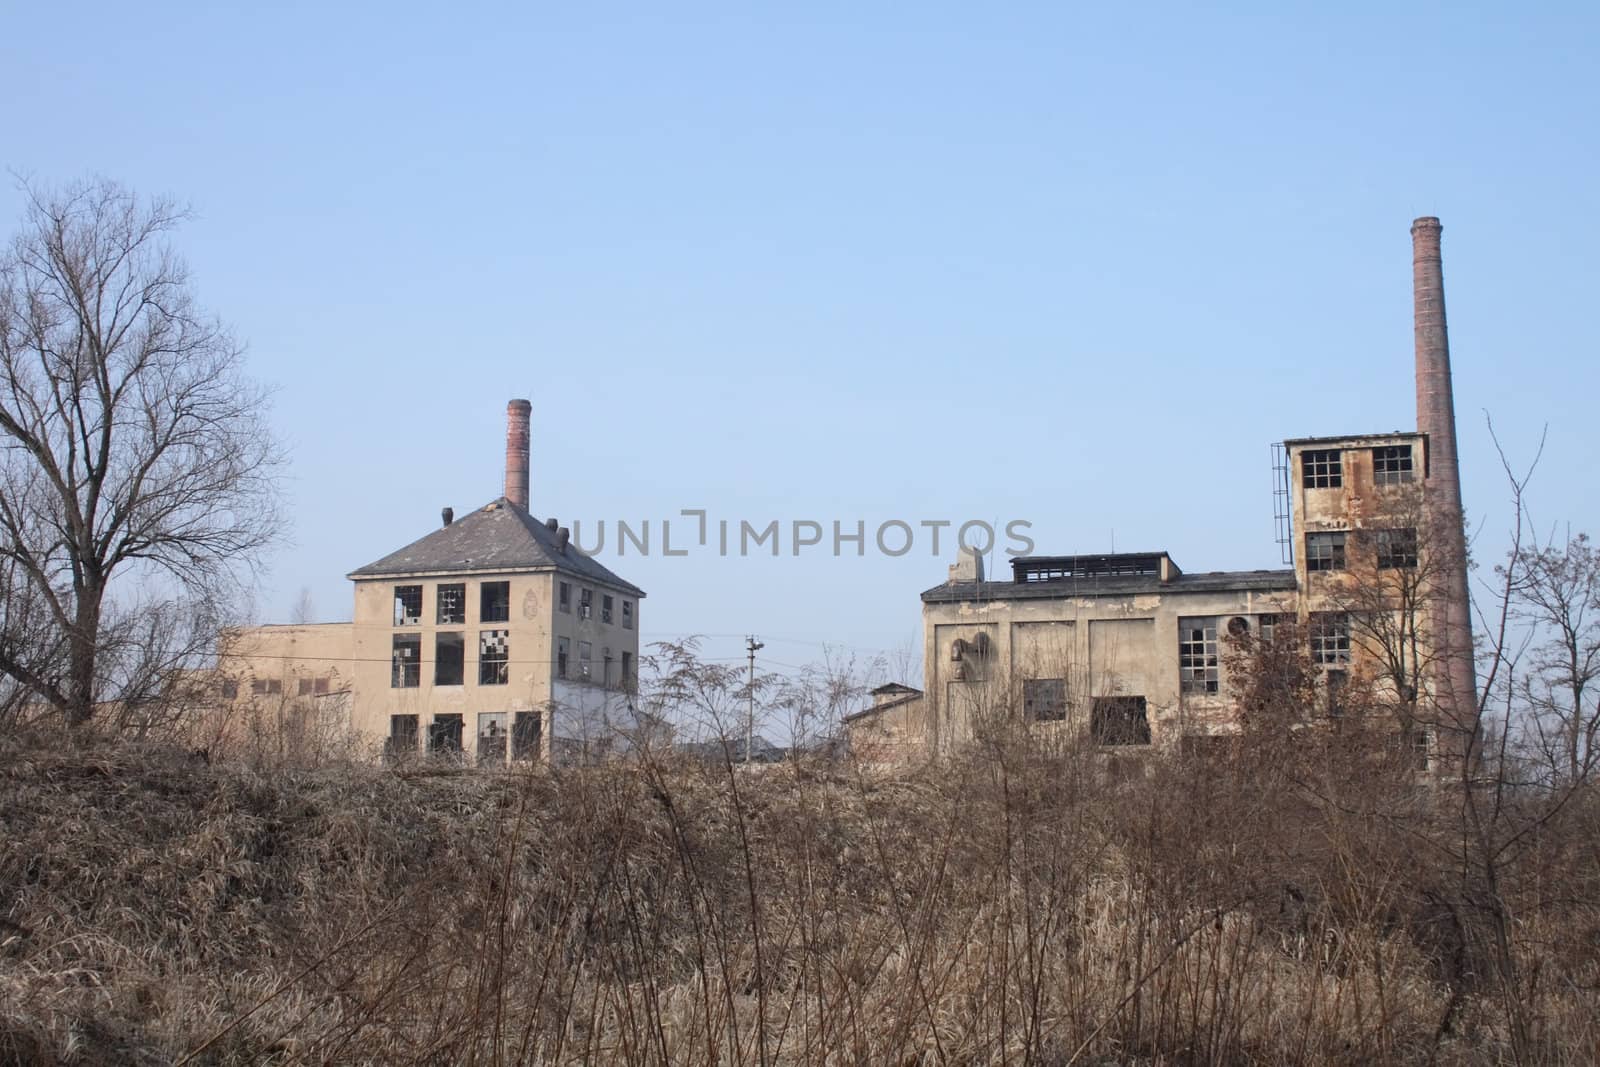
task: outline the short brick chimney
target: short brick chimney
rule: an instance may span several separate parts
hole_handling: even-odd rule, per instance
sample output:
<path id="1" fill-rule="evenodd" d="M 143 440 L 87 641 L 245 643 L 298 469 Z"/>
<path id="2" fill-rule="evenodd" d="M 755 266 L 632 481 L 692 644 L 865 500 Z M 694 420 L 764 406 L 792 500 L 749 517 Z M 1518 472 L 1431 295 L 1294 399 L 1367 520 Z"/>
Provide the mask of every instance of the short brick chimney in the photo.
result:
<path id="1" fill-rule="evenodd" d="M 531 404 L 528 399 L 513 399 L 507 405 L 507 423 L 504 498 L 527 511 L 529 505 L 530 424 Z"/>

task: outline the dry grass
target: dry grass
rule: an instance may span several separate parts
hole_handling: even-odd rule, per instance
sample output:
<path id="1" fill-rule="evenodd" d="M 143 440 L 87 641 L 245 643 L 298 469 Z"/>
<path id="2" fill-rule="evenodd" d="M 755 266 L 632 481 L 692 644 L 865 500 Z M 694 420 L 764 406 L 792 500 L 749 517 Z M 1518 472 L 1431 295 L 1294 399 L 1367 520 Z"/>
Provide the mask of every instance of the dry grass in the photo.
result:
<path id="1" fill-rule="evenodd" d="M 846 766 L 785 767 L 746 777 L 717 767 L 656 761 L 531 774 L 397 773 L 359 766 L 265 772 L 195 761 L 175 750 L 115 747 L 69 752 L 10 742 L 0 762 L 0 1063 L 699 1063 L 1487 1063 L 1508 1060 L 1503 989 L 1484 970 L 1461 892 L 1393 819 L 1339 805 L 1293 804 L 1223 768 L 1176 764 L 1114 783 L 1090 756 L 999 747 L 889 781 L 861 780 Z M 1539 907 L 1521 883 L 1501 888 L 1517 904 L 1517 952 L 1531 978 L 1514 992 L 1534 1023 L 1542 1062 L 1593 1063 L 1600 1031 L 1594 955 L 1600 932 L 1586 852 L 1558 849 L 1542 860 Z M 1592 809 L 1577 804 L 1562 831 L 1594 838 Z"/>

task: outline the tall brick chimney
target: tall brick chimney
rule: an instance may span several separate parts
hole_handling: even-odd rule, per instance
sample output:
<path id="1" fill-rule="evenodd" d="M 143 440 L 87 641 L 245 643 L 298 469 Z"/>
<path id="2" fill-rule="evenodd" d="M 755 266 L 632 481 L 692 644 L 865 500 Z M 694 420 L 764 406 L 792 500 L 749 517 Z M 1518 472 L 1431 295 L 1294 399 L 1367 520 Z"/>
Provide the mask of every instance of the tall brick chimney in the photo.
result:
<path id="1" fill-rule="evenodd" d="M 1468 725 L 1477 708 L 1464 520 L 1458 462 L 1451 372 L 1442 275 L 1441 224 L 1436 217 L 1421 217 L 1412 224 L 1417 414 L 1419 431 L 1429 435 L 1424 497 L 1430 550 L 1441 563 L 1432 623 L 1439 628 L 1441 661 L 1436 680 L 1442 710 L 1460 726 Z"/>
<path id="2" fill-rule="evenodd" d="M 529 508 L 529 459 L 531 402 L 526 399 L 512 399 L 507 406 L 507 423 L 504 497 L 525 510 Z"/>

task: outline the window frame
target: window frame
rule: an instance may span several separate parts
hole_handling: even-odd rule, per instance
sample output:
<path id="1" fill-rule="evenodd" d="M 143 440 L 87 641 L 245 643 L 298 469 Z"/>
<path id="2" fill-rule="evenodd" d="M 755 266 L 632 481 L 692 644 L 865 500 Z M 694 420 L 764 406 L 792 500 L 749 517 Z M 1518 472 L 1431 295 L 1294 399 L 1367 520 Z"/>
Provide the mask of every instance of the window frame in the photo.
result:
<path id="1" fill-rule="evenodd" d="M 1196 616 L 1178 618 L 1178 636 L 1180 692 L 1187 695 L 1214 695 L 1220 693 L 1220 651 L 1219 644 L 1220 616 Z"/>
<path id="2" fill-rule="evenodd" d="M 1335 530 L 1333 531 L 1307 531 L 1305 535 L 1305 559 L 1307 572 L 1323 572 L 1342 571 L 1347 569 L 1347 549 L 1349 538 L 1348 531 Z M 1328 550 L 1325 555 L 1313 551 L 1313 545 L 1326 545 Z"/>
<path id="3" fill-rule="evenodd" d="M 1342 488 L 1342 448 L 1330 449 L 1306 449 L 1301 452 L 1302 488 L 1309 489 Z"/>
<path id="4" fill-rule="evenodd" d="M 1372 447 L 1373 479 L 1375 485 L 1384 486 L 1409 484 L 1415 480 L 1415 458 L 1413 444 L 1407 443 L 1398 445 L 1382 445 Z"/>
<path id="5" fill-rule="evenodd" d="M 1345 667 L 1351 662 L 1351 633 L 1349 615 L 1345 611 L 1311 612 L 1308 628 L 1308 641 L 1311 658 L 1317 665 L 1327 667 Z"/>
<path id="6" fill-rule="evenodd" d="M 440 583 L 436 585 L 436 625 L 464 625 L 466 621 L 466 582 L 458 583 Z"/>
<path id="7" fill-rule="evenodd" d="M 630 630 L 634 628 L 634 602 L 628 599 L 623 599 L 621 603 L 622 623 L 622 628 Z"/>
<path id="8" fill-rule="evenodd" d="M 572 610 L 571 593 L 571 583 L 567 581 L 558 581 L 558 610 L 562 613 L 571 614 Z"/>
<path id="9" fill-rule="evenodd" d="M 392 585 L 394 605 L 394 626 L 421 626 L 422 622 L 423 586 L 420 584 Z M 415 615 L 408 615 L 405 610 L 411 606 L 411 598 L 408 594 L 413 591 L 415 595 Z"/>
<path id="10" fill-rule="evenodd" d="M 614 604 L 614 599 L 612 595 L 608 594 L 602 594 L 601 599 L 601 619 L 602 623 L 610 624 L 613 620 Z"/>
<path id="11" fill-rule="evenodd" d="M 509 622 L 511 597 L 509 580 L 485 581 L 479 583 L 479 623 L 502 622 Z M 502 590 L 504 594 L 503 600 L 498 595 Z M 495 614 L 495 609 L 499 610 L 499 615 Z"/>
<path id="12" fill-rule="evenodd" d="M 483 686 L 509 685 L 509 629 L 479 630 L 478 685 Z M 491 656 L 485 640 L 499 642 L 498 655 Z"/>
<path id="13" fill-rule="evenodd" d="M 1024 717 L 1030 722 L 1066 722 L 1070 716 L 1066 678 L 1034 678 L 1023 680 L 1023 705 Z"/>
<path id="14" fill-rule="evenodd" d="M 463 631 L 436 631 L 435 636 L 434 679 L 432 684 L 436 687 L 465 686 L 465 636 Z M 453 664 L 455 669 L 456 680 L 452 681 L 447 680 L 446 669 Z M 453 646 L 455 654 L 447 658 L 446 651 Z"/>
<path id="15" fill-rule="evenodd" d="M 1415 527 L 1376 529 L 1373 536 L 1377 570 L 1391 570 L 1416 569 L 1419 564 L 1419 550 L 1418 533 Z"/>
<path id="16" fill-rule="evenodd" d="M 1148 699 L 1142 695 L 1118 695 L 1095 697 L 1091 709 L 1090 735 L 1097 746 L 1111 748 L 1150 746 L 1153 742 L 1148 713 Z M 1112 722 L 1113 717 L 1126 721 Z"/>
<path id="17" fill-rule="evenodd" d="M 393 634 L 391 646 L 391 688 L 420 688 L 421 650 L 421 633 Z M 414 653 L 409 662 L 401 654 L 403 646 L 411 648 Z"/>

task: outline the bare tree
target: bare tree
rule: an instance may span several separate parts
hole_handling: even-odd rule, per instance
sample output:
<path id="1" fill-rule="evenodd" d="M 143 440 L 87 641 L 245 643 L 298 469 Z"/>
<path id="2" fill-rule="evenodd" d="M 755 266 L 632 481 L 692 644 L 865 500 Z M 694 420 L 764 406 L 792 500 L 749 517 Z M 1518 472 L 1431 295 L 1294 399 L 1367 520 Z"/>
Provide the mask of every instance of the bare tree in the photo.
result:
<path id="1" fill-rule="evenodd" d="M 1583 533 L 1570 536 L 1565 545 L 1554 542 L 1526 547 L 1506 565 L 1514 580 L 1517 616 L 1529 627 L 1531 647 L 1528 664 L 1519 680 L 1519 693 L 1536 746 L 1548 768 L 1573 783 L 1590 774 L 1596 762 L 1596 733 L 1600 728 L 1600 585 L 1600 553 Z"/>
<path id="2" fill-rule="evenodd" d="M 219 321 L 196 305 L 187 268 L 165 242 L 187 214 L 167 200 L 141 198 L 112 181 L 95 179 L 54 191 L 28 187 L 23 227 L 0 258 L 0 578 L 6 610 L 0 621 L 0 671 L 77 726 L 89 721 L 99 703 L 148 699 L 159 679 L 189 659 L 251 569 L 256 558 L 281 532 L 276 479 L 283 458 L 265 420 L 266 392 L 244 374 L 241 346 Z"/>
<path id="3" fill-rule="evenodd" d="M 310 624 L 315 623 L 317 614 L 314 599 L 309 587 L 302 586 L 292 607 L 290 621 L 295 624 Z"/>

